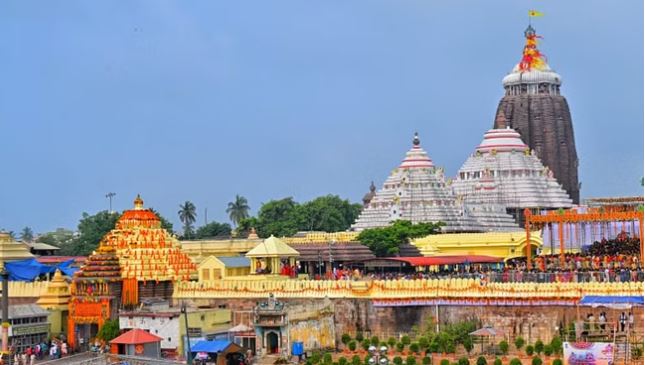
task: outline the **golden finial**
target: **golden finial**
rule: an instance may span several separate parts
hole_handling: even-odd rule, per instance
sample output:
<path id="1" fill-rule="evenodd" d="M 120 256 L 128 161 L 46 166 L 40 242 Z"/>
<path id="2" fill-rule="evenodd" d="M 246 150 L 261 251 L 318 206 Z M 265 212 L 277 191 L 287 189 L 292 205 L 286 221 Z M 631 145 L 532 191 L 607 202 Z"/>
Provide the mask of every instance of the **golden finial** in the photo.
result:
<path id="1" fill-rule="evenodd" d="M 137 210 L 143 210 L 143 205 L 144 203 L 141 197 L 140 198 L 140 194 L 137 194 L 137 196 L 134 201 L 134 209 Z"/>

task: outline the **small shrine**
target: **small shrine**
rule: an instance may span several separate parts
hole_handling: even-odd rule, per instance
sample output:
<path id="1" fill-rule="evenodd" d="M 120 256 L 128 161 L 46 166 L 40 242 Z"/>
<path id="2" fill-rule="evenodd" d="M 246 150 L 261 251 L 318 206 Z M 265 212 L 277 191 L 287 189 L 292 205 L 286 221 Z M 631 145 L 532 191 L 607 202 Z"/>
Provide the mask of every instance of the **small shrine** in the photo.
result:
<path id="1" fill-rule="evenodd" d="M 251 260 L 251 272 L 257 274 L 267 274 L 293 276 L 297 275 L 296 260 L 300 253 L 279 239 L 272 235 L 253 249 L 247 252 L 245 256 Z"/>
<path id="2" fill-rule="evenodd" d="M 125 211 L 117 221 L 115 228 L 104 236 L 95 252 L 90 255 L 85 264 L 73 277 L 71 288 L 71 299 L 69 304 L 68 333 L 69 342 L 72 346 L 86 344 L 93 338 L 106 320 L 117 317 L 118 309 L 138 307 L 141 298 L 159 298 L 169 300 L 172 296 L 175 283 L 181 281 L 187 281 L 196 276 L 196 266 L 182 250 L 177 239 L 162 227 L 159 217 L 150 209 L 144 209 L 141 197 L 137 196 L 134 202 L 134 209 Z"/>
<path id="3" fill-rule="evenodd" d="M 59 270 L 56 270 L 51 280 L 47 286 L 46 292 L 38 299 L 37 304 L 50 312 L 48 317 L 48 321 L 51 325 L 50 332 L 56 336 L 66 332 L 67 326 L 64 320 L 68 315 L 68 306 L 70 298 L 70 291 L 69 286 L 65 279 Z"/>
<path id="4" fill-rule="evenodd" d="M 256 353 L 263 354 L 279 354 L 283 350 L 288 349 L 288 338 L 287 334 L 288 328 L 288 318 L 285 303 L 276 300 L 275 296 L 271 293 L 267 301 L 259 303 L 254 310 L 255 319 L 254 323 L 257 341 L 256 342 Z"/>

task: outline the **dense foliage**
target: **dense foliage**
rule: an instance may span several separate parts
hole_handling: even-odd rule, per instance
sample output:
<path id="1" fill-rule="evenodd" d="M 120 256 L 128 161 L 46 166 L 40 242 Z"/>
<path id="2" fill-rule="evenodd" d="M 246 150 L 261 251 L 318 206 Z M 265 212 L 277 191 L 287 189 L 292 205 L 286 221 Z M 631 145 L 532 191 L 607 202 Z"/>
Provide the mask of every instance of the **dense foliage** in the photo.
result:
<path id="1" fill-rule="evenodd" d="M 359 234 L 357 239 L 362 243 L 368 246 L 375 255 L 380 257 L 397 255 L 399 251 L 399 246 L 407 242 L 411 239 L 438 233 L 444 224 L 440 222 L 436 223 L 422 223 L 414 224 L 409 221 L 399 220 L 387 227 L 367 229 L 363 231 Z"/>
<path id="2" fill-rule="evenodd" d="M 197 239 L 215 238 L 217 237 L 221 238 L 224 237 L 228 238 L 231 234 L 231 226 L 227 223 L 211 222 L 198 228 L 195 233 L 194 237 Z"/>
<path id="3" fill-rule="evenodd" d="M 118 319 L 114 320 L 106 320 L 105 322 L 97 334 L 97 338 L 102 340 L 108 342 L 115 338 L 119 335 L 119 323 Z"/>
<path id="4" fill-rule="evenodd" d="M 336 195 L 323 196 L 302 204 L 295 201 L 290 197 L 278 200 L 272 200 L 262 205 L 256 219 L 241 219 L 239 225 L 239 235 L 243 237 L 243 231 L 247 232 L 251 227 L 250 223 L 254 223 L 260 237 L 265 238 L 271 235 L 280 237 L 293 235 L 299 231 L 314 231 L 335 232 L 347 230 L 355 220 L 360 212 L 361 204 L 351 204 L 348 200 L 344 200 Z"/>

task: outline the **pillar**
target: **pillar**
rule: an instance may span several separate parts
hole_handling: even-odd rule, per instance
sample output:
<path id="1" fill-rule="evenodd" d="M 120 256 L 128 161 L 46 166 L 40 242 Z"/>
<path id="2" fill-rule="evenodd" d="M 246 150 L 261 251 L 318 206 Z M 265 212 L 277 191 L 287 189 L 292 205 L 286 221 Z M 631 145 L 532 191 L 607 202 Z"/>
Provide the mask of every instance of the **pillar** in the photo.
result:
<path id="1" fill-rule="evenodd" d="M 642 268 L 644 264 L 643 259 L 644 261 L 644 254 L 643 235 L 644 230 L 643 223 L 643 214 L 641 213 L 639 217 L 639 226 L 640 234 L 639 232 L 640 250 L 640 264 Z"/>
<path id="2" fill-rule="evenodd" d="M 531 239 L 530 226 L 530 221 L 531 213 L 529 209 L 525 207 L 524 213 L 525 219 L 526 241 L 526 248 L 527 266 L 527 270 L 531 270 L 532 268 L 531 257 L 531 244 L 530 237 Z"/>
<path id="3" fill-rule="evenodd" d="M 564 268 L 565 264 L 565 256 L 564 235 L 564 222 L 560 221 L 558 226 L 559 232 L 558 232 L 560 244 L 560 264 L 561 268 Z"/>

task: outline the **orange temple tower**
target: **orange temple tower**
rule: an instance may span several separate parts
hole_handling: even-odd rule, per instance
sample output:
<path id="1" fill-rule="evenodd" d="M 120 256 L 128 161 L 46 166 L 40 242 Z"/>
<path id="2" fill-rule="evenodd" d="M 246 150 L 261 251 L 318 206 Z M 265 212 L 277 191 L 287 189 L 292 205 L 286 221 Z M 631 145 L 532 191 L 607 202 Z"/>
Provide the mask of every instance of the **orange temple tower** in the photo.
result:
<path id="1" fill-rule="evenodd" d="M 181 251 L 179 241 L 162 227 L 159 217 L 150 209 L 144 209 L 142 199 L 138 195 L 134 202 L 134 209 L 125 211 L 118 220 L 114 229 L 107 233 L 101 241 L 97 250 L 90 255 L 86 263 L 73 277 L 69 307 L 68 328 L 68 341 L 73 346 L 86 345 L 97 333 L 106 320 L 117 317 L 118 310 L 122 308 L 131 308 L 140 304 L 140 298 L 159 298 L 168 299 L 172 298 L 174 283 L 181 281 L 189 281 L 196 272 L 196 266 L 185 253 Z"/>

